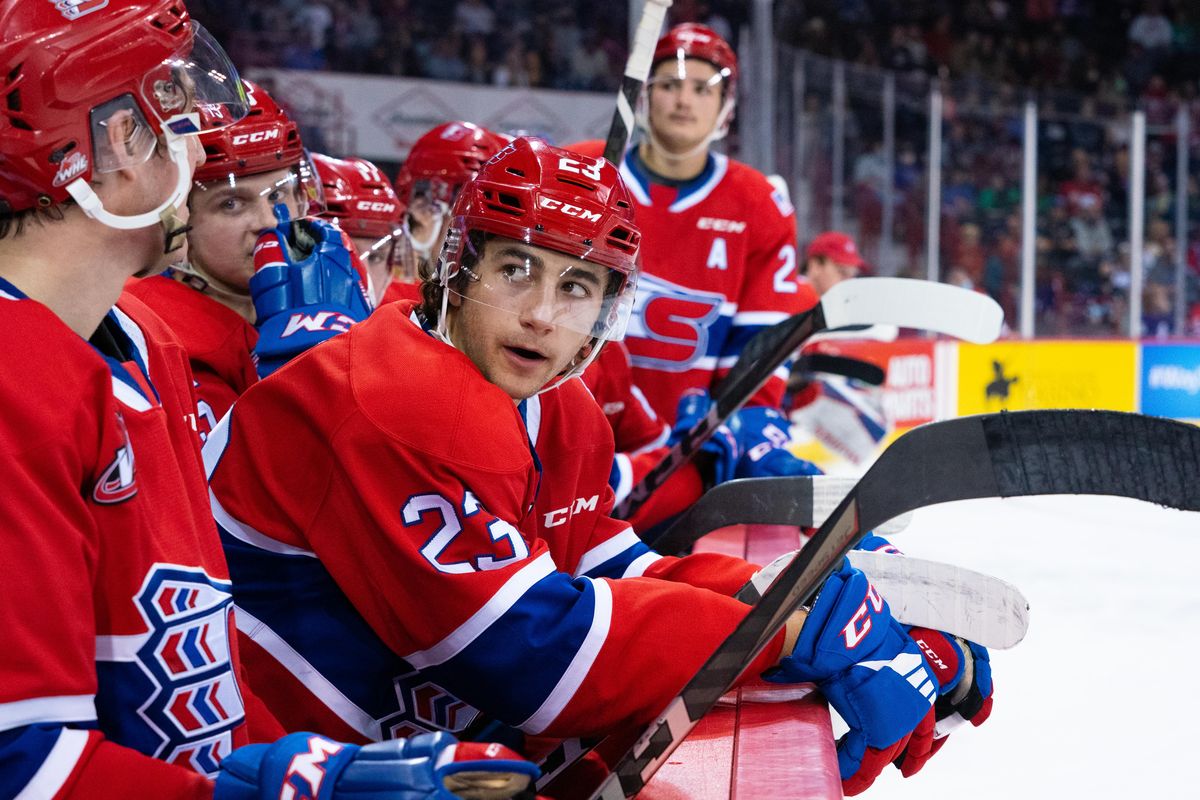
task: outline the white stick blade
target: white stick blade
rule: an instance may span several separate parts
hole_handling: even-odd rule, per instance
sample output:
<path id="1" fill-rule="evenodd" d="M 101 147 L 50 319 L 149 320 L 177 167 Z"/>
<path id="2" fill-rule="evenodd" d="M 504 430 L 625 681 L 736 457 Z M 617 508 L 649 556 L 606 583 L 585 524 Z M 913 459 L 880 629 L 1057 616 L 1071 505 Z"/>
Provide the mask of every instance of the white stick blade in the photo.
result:
<path id="1" fill-rule="evenodd" d="M 828 327 L 833 328 L 849 325 L 883 323 L 947 334 L 972 343 L 987 344 L 999 337 L 1003 321 L 1003 311 L 995 301 L 985 295 L 955 286 L 922 280 L 895 278 L 858 278 L 838 283 L 823 295 L 821 301 Z"/>

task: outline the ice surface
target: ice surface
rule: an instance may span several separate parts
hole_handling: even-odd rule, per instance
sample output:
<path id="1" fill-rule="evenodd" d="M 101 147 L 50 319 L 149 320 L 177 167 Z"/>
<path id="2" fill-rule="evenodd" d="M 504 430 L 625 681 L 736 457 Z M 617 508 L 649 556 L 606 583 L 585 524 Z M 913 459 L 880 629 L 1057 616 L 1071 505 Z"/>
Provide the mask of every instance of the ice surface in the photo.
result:
<path id="1" fill-rule="evenodd" d="M 967 800 L 1057 798 L 1200 797 L 1194 748 L 1200 704 L 1200 513 L 1178 512 L 1135 501 L 1105 497 L 1039 497 L 954 503 L 920 510 L 909 528 L 893 538 L 898 547 L 913 555 L 950 561 L 1001 577 L 1020 586 L 1031 604 L 1031 624 L 1026 640 L 1012 650 L 993 653 L 996 699 L 992 717 L 983 727 L 959 729 L 920 774 L 905 780 L 892 768 L 863 796 L 883 798 L 952 797 Z"/>

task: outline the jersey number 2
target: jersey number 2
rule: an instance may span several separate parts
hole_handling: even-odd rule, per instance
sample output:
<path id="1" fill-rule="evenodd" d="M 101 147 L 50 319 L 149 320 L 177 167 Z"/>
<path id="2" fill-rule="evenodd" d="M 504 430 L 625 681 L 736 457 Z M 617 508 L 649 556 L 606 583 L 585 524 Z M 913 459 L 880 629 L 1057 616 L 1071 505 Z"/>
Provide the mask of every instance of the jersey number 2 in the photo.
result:
<path id="1" fill-rule="evenodd" d="M 430 539 L 420 548 L 421 555 L 441 573 L 458 574 L 497 569 L 528 557 L 530 551 L 519 531 L 509 523 L 494 517 L 486 526 L 492 542 L 497 544 L 507 540 L 511 555 L 499 557 L 492 554 L 481 554 L 468 561 L 443 562 L 442 554 L 463 531 L 462 519 L 471 518 L 482 511 L 486 514 L 472 493 L 466 492 L 462 503 L 460 519 L 459 509 L 446 498 L 438 494 L 422 494 L 410 498 L 401 511 L 406 527 L 421 523 L 426 512 L 436 512 L 441 517 L 441 523 Z"/>

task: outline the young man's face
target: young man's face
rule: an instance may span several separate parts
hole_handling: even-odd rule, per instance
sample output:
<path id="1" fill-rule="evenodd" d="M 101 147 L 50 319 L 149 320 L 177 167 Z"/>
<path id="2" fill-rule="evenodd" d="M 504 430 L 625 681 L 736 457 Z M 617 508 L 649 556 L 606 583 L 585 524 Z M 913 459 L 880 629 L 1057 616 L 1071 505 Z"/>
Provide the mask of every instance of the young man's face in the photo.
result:
<path id="1" fill-rule="evenodd" d="M 818 295 L 822 295 L 836 284 L 848 279 L 856 277 L 859 271 L 858 267 L 838 263 L 826 257 L 817 257 L 808 259 L 806 275 Z"/>
<path id="2" fill-rule="evenodd" d="M 714 129 L 723 101 L 724 82 L 713 65 L 699 60 L 689 59 L 684 62 L 685 75 L 680 77 L 678 61 L 672 60 L 664 61 L 656 67 L 648 86 L 649 122 L 655 137 L 671 152 L 684 152 L 698 146 Z"/>
<path id="3" fill-rule="evenodd" d="M 221 181 L 214 181 L 192 189 L 189 200 L 192 229 L 188 236 L 189 259 L 206 273 L 235 290 L 248 292 L 248 283 L 254 272 L 253 249 L 260 234 L 278 225 L 272 209 L 276 203 L 288 204 L 293 220 L 304 214 L 294 172 L 289 167 L 265 173 L 237 178 L 236 185 L 230 186 Z"/>
<path id="4" fill-rule="evenodd" d="M 609 269 L 564 254 L 509 239 L 494 239 L 486 243 L 482 255 L 470 271 L 479 278 L 468 282 L 463 296 L 451 293 L 449 331 L 453 344 L 471 359 L 489 381 L 504 390 L 515 402 L 529 398 L 567 368 L 590 340 L 602 308 Z"/>

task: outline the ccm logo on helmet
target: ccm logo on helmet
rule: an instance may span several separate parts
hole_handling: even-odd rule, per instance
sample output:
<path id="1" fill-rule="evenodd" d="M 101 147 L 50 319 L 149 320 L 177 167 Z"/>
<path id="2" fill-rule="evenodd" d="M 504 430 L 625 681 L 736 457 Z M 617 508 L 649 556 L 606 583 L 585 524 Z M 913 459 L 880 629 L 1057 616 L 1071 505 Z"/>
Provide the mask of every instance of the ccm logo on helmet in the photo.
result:
<path id="1" fill-rule="evenodd" d="M 109 0 L 50 0 L 58 11 L 68 20 L 73 21 L 85 15 L 104 8 L 108 5 Z"/>
<path id="2" fill-rule="evenodd" d="M 261 131 L 245 134 L 235 135 L 232 139 L 232 145 L 238 146 L 250 143 L 257 143 L 280 138 L 280 131 L 276 129 L 266 131 Z"/>
<path id="3" fill-rule="evenodd" d="M 578 218 L 586 221 L 599 222 L 602 216 L 598 213 L 589 211 L 581 207 L 551 198 L 539 198 L 539 207 L 558 211 L 566 215 Z"/>
<path id="4" fill-rule="evenodd" d="M 394 212 L 396 208 L 395 204 L 386 202 L 376 201 L 369 201 L 364 200 L 356 202 L 356 210 L 361 211 L 388 213 Z"/>

